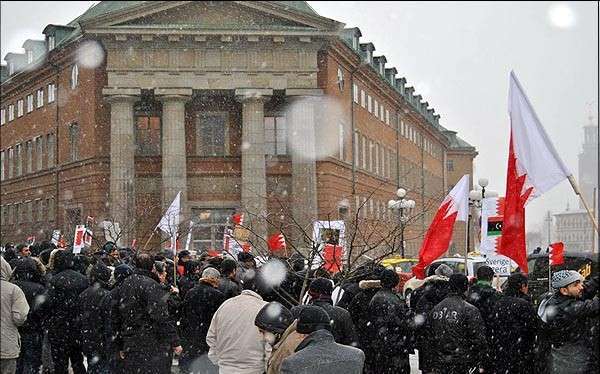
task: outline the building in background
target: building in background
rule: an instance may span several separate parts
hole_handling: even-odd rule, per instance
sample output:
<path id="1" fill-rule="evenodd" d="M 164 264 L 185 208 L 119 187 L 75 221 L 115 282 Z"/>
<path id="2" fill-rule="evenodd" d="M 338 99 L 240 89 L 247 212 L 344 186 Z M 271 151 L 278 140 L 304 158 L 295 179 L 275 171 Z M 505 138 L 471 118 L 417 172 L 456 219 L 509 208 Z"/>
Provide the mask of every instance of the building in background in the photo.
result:
<path id="1" fill-rule="evenodd" d="M 126 2 L 102 1 L 67 25 L 49 25 L 43 30 L 44 40 L 27 40 L 23 45 L 26 54 L 8 53 L 2 68 L 1 103 L 2 241 L 19 241 L 31 235 L 46 239 L 57 228 L 67 232 L 91 215 L 97 222 L 108 221 L 120 223 L 122 245 L 145 242 L 172 200 L 180 190 L 183 218 L 194 221 L 192 242 L 196 250 L 221 249 L 225 224 L 234 212 L 247 212 L 245 222 L 260 239 L 293 223 L 311 233 L 313 219 L 339 219 L 341 201 L 350 202 L 346 218 L 355 216 L 378 224 L 379 230 L 393 228 L 398 219 L 386 206 L 398 187 L 403 187 L 417 204 L 406 232 L 407 255 L 416 256 L 424 233 L 448 188 L 463 174 L 471 174 L 475 149 L 439 124 L 440 115 L 399 76 L 383 55 L 376 56 L 374 44 L 362 41 L 360 30 L 318 15 L 306 2 Z"/>
<path id="2" fill-rule="evenodd" d="M 597 250 L 597 238 L 590 218 L 581 201 L 578 209 L 571 210 L 567 205 L 567 209 L 563 212 L 555 214 L 555 220 L 556 240 L 564 242 L 566 250 L 573 251 L 588 251 Z M 595 211 L 596 220 L 598 216 L 597 208 L 598 188 L 598 126 L 594 122 L 594 118 L 590 114 L 588 124 L 583 127 L 584 133 L 584 140 L 582 146 L 582 151 L 578 157 L 578 183 L 585 199 L 589 207 Z"/>

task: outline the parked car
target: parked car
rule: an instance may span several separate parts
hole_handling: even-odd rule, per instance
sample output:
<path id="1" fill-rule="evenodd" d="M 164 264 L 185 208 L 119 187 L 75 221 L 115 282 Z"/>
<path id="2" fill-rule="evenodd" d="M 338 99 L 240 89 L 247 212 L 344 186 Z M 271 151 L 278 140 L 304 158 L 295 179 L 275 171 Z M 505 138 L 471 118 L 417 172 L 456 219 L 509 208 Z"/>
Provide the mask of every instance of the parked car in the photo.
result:
<path id="1" fill-rule="evenodd" d="M 548 268 L 549 264 L 548 253 L 539 253 L 528 255 L 529 285 L 529 293 L 532 297 L 536 305 L 543 294 L 550 291 L 549 279 L 551 279 L 551 275 Z M 564 264 L 551 267 L 552 273 L 562 270 L 577 270 L 587 280 L 593 275 L 598 275 L 598 257 L 590 252 L 570 252 L 564 251 Z"/>
<path id="2" fill-rule="evenodd" d="M 403 289 L 405 283 L 413 276 L 412 271 L 412 267 L 418 263 L 418 259 L 410 258 L 403 258 L 399 256 L 393 256 L 385 259 L 381 261 L 381 265 L 387 268 L 390 268 L 396 271 L 399 276 L 399 282 L 396 287 L 396 291 L 399 292 Z"/>

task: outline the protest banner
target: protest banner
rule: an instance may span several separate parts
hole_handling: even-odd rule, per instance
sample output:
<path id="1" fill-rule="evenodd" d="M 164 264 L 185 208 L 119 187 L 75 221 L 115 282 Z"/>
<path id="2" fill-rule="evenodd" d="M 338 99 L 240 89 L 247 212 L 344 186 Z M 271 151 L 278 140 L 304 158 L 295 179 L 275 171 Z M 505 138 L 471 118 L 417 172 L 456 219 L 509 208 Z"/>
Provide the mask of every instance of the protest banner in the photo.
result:
<path id="1" fill-rule="evenodd" d="M 75 230 L 73 246 L 73 253 L 75 254 L 79 254 L 84 247 L 85 245 L 84 241 L 84 237 L 86 233 L 86 229 L 84 225 L 77 225 Z"/>
<path id="2" fill-rule="evenodd" d="M 491 267 L 494 271 L 495 275 L 502 276 L 509 276 L 511 272 L 511 268 L 513 267 L 513 261 L 509 258 L 505 256 L 496 254 L 497 253 L 492 253 L 485 256 L 486 265 Z"/>

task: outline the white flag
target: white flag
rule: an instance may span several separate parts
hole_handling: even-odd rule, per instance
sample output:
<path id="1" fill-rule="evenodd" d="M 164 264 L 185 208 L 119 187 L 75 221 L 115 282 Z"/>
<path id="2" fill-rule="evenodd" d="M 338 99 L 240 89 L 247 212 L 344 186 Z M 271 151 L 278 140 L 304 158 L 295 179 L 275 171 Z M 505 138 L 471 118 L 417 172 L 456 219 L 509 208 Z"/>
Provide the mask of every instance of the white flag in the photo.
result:
<path id="1" fill-rule="evenodd" d="M 525 184 L 523 190 L 533 187 L 530 198 L 538 197 L 568 177 L 572 174 L 562 161 L 542 125 L 517 78 L 515 73 L 511 71 L 510 76 L 509 99 L 509 108 L 514 156 L 516 160 L 516 167 L 518 176 L 526 176 Z"/>
<path id="2" fill-rule="evenodd" d="M 176 235 L 179 223 L 180 207 L 180 197 L 181 191 L 177 195 L 161 219 L 156 228 L 160 229 L 167 234 L 173 237 L 176 237 Z"/>

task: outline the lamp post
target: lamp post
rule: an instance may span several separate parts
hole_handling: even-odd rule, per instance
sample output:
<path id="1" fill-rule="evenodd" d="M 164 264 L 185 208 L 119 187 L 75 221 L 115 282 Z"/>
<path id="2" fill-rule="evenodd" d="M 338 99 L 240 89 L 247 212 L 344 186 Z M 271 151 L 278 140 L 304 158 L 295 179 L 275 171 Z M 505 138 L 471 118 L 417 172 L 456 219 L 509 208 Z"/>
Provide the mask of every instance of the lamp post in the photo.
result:
<path id="1" fill-rule="evenodd" d="M 488 186 L 489 182 L 487 178 L 480 178 L 478 181 L 478 186 L 475 186 L 475 189 L 469 192 L 469 210 L 467 226 L 466 235 L 465 264 L 465 274 L 468 275 L 467 262 L 468 254 L 470 251 L 470 232 L 471 226 L 472 212 L 473 208 L 481 209 L 482 205 L 482 200 L 487 197 L 497 197 L 498 193 L 494 191 L 488 191 L 486 196 L 486 187 Z M 480 187 L 481 189 L 477 188 Z"/>
<path id="2" fill-rule="evenodd" d="M 398 211 L 399 215 L 400 231 L 400 242 L 401 257 L 404 258 L 405 257 L 404 234 L 405 227 L 408 220 L 408 216 L 404 213 L 413 209 L 414 209 L 416 204 L 414 200 L 405 199 L 406 195 L 406 190 L 402 188 L 399 188 L 396 193 L 398 200 L 392 200 L 394 199 L 388 201 L 388 209 Z"/>

